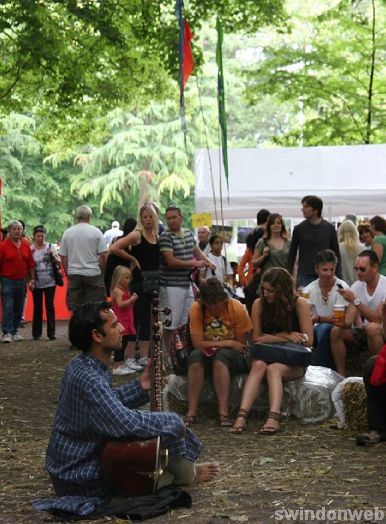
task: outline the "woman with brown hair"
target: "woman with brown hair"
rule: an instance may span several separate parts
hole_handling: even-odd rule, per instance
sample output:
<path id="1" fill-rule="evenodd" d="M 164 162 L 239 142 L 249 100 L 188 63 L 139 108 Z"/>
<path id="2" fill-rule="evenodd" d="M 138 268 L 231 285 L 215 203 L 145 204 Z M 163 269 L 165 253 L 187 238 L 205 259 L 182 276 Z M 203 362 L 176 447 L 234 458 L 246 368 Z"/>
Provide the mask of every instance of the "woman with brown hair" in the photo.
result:
<path id="1" fill-rule="evenodd" d="M 361 243 L 365 245 L 365 249 L 373 249 L 374 239 L 374 235 L 372 232 L 368 223 L 362 223 L 357 227 L 359 235 L 359 239 Z"/>
<path id="2" fill-rule="evenodd" d="M 266 343 L 270 344 L 290 342 L 309 346 L 313 345 L 313 331 L 309 303 L 303 298 L 298 296 L 295 291 L 293 278 L 288 271 L 282 268 L 270 268 L 263 273 L 260 289 L 260 297 L 255 301 L 252 309 L 253 343 Z M 272 435 L 280 431 L 280 410 L 283 394 L 283 381 L 298 379 L 304 375 L 305 371 L 304 367 L 286 365 L 281 363 L 267 363 L 262 360 L 252 359 L 251 369 L 244 387 L 239 412 L 231 432 L 236 433 L 243 433 L 247 427 L 247 418 L 250 410 L 258 395 L 262 381 L 266 377 L 269 393 L 269 411 L 267 419 L 259 434 Z"/>
<path id="3" fill-rule="evenodd" d="M 266 231 L 262 238 L 257 242 L 252 263 L 256 270 L 261 269 L 262 271 L 273 267 L 280 267 L 287 268 L 288 258 L 290 243 L 284 222 L 282 216 L 278 213 L 273 213 L 269 215 L 266 228 Z"/>

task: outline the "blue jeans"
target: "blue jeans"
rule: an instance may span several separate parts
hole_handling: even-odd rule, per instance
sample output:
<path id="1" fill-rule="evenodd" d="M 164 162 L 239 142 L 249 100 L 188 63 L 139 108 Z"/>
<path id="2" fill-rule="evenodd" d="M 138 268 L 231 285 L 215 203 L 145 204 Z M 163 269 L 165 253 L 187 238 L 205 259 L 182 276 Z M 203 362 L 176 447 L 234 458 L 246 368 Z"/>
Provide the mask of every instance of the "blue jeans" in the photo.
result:
<path id="1" fill-rule="evenodd" d="M 334 325 L 329 323 L 322 323 L 314 326 L 314 340 L 313 361 L 313 365 L 326 367 L 328 368 L 335 369 L 334 363 L 331 355 L 330 342 L 330 334 L 331 330 Z"/>
<path id="2" fill-rule="evenodd" d="M 10 334 L 15 335 L 19 326 L 22 317 L 26 293 L 26 279 L 14 280 L 3 277 L 1 279 L 2 316 L 2 329 L 4 334 Z"/>

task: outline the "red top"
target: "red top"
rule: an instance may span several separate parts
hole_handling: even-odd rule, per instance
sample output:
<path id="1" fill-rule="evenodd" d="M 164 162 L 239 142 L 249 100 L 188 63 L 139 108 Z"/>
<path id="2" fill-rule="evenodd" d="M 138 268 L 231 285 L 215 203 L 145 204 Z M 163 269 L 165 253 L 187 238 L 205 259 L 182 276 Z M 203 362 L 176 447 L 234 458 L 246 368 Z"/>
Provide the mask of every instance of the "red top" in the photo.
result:
<path id="1" fill-rule="evenodd" d="M 35 264 L 30 247 L 27 241 L 22 239 L 19 247 L 18 248 L 10 238 L 0 242 L 0 276 L 15 280 L 20 280 L 26 278 L 27 274 L 30 269 L 35 267 Z"/>
<path id="2" fill-rule="evenodd" d="M 136 333 L 134 322 L 134 314 L 133 303 L 129 304 L 120 309 L 113 298 L 112 305 L 112 309 L 116 316 L 118 321 L 124 328 L 124 335 L 135 335 Z M 124 290 L 122 297 L 121 299 L 125 301 L 129 299 L 131 295 L 128 290 Z"/>

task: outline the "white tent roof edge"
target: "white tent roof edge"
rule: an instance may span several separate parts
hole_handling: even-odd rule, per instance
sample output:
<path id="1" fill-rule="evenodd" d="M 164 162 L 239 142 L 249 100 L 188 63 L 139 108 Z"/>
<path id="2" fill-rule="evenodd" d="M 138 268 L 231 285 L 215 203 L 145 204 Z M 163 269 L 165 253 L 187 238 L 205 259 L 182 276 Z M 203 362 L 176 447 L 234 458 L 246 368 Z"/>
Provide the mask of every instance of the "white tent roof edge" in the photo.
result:
<path id="1" fill-rule="evenodd" d="M 307 194 L 315 194 L 322 198 L 324 203 L 323 213 L 325 217 L 342 216 L 349 213 L 368 216 L 376 214 L 386 214 L 386 144 L 343 146 L 328 146 L 297 148 L 268 148 L 228 149 L 229 171 L 229 204 L 228 201 L 223 166 L 221 166 L 221 180 L 223 199 L 223 211 L 225 219 L 244 219 L 255 218 L 257 211 L 263 207 L 275 212 L 280 212 L 283 216 L 295 218 L 302 216 L 300 200 Z M 210 212 L 214 218 L 214 207 L 208 150 L 197 150 L 195 154 L 195 171 L 196 179 L 195 196 L 196 212 Z M 219 154 L 217 150 L 210 150 L 217 210 L 219 214 L 220 204 Z"/>

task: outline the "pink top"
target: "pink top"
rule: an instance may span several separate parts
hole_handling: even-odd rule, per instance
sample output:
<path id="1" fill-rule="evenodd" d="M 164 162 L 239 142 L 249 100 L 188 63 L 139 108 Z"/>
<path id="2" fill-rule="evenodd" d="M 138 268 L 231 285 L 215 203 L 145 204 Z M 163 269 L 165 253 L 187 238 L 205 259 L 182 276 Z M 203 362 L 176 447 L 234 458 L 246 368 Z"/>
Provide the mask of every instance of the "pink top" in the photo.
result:
<path id="1" fill-rule="evenodd" d="M 130 304 L 124 307 L 119 308 L 115 300 L 113 298 L 112 304 L 112 308 L 119 322 L 124 328 L 124 335 L 135 335 L 136 333 L 134 322 L 134 313 L 133 304 Z M 123 293 L 122 300 L 125 301 L 129 299 L 131 295 L 127 289 Z"/>

